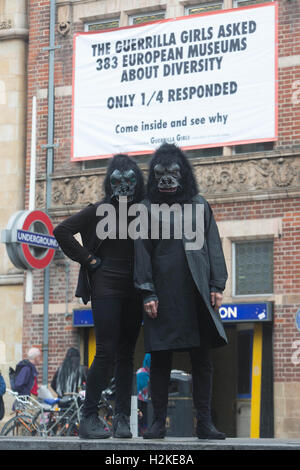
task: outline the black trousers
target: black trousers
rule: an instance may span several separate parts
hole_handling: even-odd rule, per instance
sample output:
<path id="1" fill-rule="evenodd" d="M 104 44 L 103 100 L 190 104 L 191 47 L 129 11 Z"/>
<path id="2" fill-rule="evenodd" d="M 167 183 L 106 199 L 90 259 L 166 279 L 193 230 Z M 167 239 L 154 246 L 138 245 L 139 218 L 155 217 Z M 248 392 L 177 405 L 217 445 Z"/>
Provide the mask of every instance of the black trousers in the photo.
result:
<path id="1" fill-rule="evenodd" d="M 198 418 L 206 420 L 211 418 L 212 377 L 213 371 L 210 348 L 206 347 L 192 348 L 189 351 L 192 368 L 193 398 L 194 405 L 196 409 Z M 168 399 L 168 387 L 170 378 L 170 374 L 172 366 L 172 359 L 173 351 L 168 350 L 164 351 L 155 351 L 151 352 L 150 380 L 151 388 L 151 397 L 154 414 L 154 418 L 166 418 Z"/>
<path id="2" fill-rule="evenodd" d="M 112 367 L 115 363 L 116 397 L 115 402 L 115 414 L 120 413 L 124 413 L 128 416 L 130 415 L 133 374 L 133 359 L 135 347 L 139 332 L 142 320 L 142 303 L 140 297 L 136 296 L 132 298 L 125 299 L 109 298 L 105 298 L 97 300 L 92 300 L 92 308 L 94 321 L 96 344 L 96 351 L 95 356 L 87 375 L 86 394 L 83 410 L 84 417 L 97 412 L 97 408 L 103 390 L 107 387 L 110 377 Z"/>

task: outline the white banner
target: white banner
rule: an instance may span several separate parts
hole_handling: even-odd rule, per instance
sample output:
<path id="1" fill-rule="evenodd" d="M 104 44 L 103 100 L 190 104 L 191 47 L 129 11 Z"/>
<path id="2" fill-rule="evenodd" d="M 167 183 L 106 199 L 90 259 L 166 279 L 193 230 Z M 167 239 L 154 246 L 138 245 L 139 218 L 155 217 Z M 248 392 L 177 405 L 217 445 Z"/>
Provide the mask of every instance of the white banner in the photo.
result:
<path id="1" fill-rule="evenodd" d="M 125 153 L 134 155 L 152 152 L 164 141 L 176 144 L 184 149 L 210 147 L 277 140 L 277 4 L 271 3 L 244 8 L 218 11 L 207 14 L 159 21 L 149 24 L 99 32 L 79 33 L 74 36 L 72 140 L 72 161 L 105 157 L 118 153 Z"/>

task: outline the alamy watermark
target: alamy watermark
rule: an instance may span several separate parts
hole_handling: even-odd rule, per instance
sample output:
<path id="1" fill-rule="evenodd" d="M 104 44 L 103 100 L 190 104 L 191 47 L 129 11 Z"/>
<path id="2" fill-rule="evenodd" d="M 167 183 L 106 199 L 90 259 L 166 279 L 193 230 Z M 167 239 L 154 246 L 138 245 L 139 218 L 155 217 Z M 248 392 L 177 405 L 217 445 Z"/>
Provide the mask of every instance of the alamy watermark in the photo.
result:
<path id="1" fill-rule="evenodd" d="M 109 203 L 100 204 L 97 209 L 96 215 L 102 217 L 98 223 L 96 228 L 96 232 L 99 239 L 104 239 L 108 238 L 113 239 L 117 238 L 122 239 L 130 238 L 134 240 L 139 238 L 146 239 L 184 239 L 186 250 L 198 250 L 202 248 L 204 243 L 204 204 L 180 204 L 176 203 L 169 205 L 165 203 L 161 204 L 150 204 L 150 211 L 144 203 L 127 204 L 127 197 L 119 197 L 118 211 L 114 205 Z"/>

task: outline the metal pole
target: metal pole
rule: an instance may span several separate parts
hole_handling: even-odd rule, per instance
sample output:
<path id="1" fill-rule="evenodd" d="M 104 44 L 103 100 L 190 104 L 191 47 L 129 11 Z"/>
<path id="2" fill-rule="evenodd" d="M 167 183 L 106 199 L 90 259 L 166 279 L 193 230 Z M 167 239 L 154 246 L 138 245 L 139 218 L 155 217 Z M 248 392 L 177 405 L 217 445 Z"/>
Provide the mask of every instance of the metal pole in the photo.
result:
<path id="1" fill-rule="evenodd" d="M 36 172 L 36 121 L 37 111 L 36 100 L 36 96 L 33 96 L 32 101 L 32 118 L 31 141 L 31 147 L 30 170 L 30 177 L 29 200 L 29 210 L 31 211 L 35 209 L 35 194 Z"/>
<path id="2" fill-rule="evenodd" d="M 30 168 L 30 177 L 29 200 L 29 205 L 28 209 L 32 212 L 35 208 L 35 195 L 36 173 L 36 121 L 37 111 L 36 100 L 36 96 L 33 96 L 32 101 L 32 117 L 31 140 L 31 145 Z M 25 302 L 30 303 L 32 302 L 33 292 L 33 271 L 30 269 L 26 269 L 26 281 Z"/>
<path id="3" fill-rule="evenodd" d="M 43 147 L 47 149 L 46 185 L 46 211 L 47 215 L 51 206 L 51 192 L 52 194 L 51 180 L 53 169 L 54 139 L 54 74 L 55 38 L 55 26 L 56 4 L 55 0 L 50 0 L 50 15 L 49 38 L 49 47 L 44 49 L 49 51 L 49 62 L 48 95 L 48 143 Z M 43 352 L 43 384 L 48 386 L 48 336 L 49 314 L 49 302 L 50 280 L 50 270 L 49 266 L 44 271 L 44 307 L 43 330 L 43 344 L 42 348 Z"/>

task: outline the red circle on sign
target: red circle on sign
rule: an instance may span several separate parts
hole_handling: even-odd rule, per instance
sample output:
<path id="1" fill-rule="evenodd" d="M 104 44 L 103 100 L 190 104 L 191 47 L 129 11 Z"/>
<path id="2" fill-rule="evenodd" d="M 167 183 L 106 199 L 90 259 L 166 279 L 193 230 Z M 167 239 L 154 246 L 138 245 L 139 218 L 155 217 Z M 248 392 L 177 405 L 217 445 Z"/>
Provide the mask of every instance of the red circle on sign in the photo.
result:
<path id="1" fill-rule="evenodd" d="M 22 246 L 23 253 L 25 257 L 27 262 L 29 263 L 32 268 L 40 269 L 44 269 L 49 265 L 53 258 L 55 250 L 50 248 L 48 250 L 43 258 L 37 258 L 33 256 L 27 244 L 23 243 Z M 48 235 L 53 236 L 53 226 L 51 221 L 47 215 L 41 211 L 37 210 L 29 213 L 27 217 L 25 218 L 22 229 L 24 230 L 28 230 L 32 223 L 39 221 L 45 225 L 48 230 Z"/>

